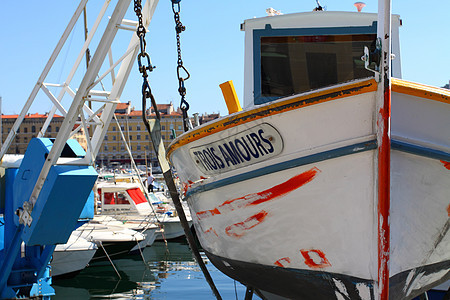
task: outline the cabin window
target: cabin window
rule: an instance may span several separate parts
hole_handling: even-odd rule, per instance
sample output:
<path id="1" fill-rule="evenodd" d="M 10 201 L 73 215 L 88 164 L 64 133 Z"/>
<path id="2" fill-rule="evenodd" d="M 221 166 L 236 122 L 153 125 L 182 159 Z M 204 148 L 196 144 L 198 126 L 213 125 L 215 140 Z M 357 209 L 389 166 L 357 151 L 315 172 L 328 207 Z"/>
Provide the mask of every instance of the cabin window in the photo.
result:
<path id="1" fill-rule="evenodd" d="M 104 204 L 110 205 L 121 204 L 129 204 L 128 199 L 127 201 L 126 196 L 119 192 L 115 192 L 111 193 L 104 193 Z"/>
<path id="2" fill-rule="evenodd" d="M 254 52 L 257 56 L 255 74 L 255 104 L 259 104 L 279 98 L 312 90 L 360 78 L 372 77 L 373 73 L 365 69 L 361 57 L 364 52 L 364 46 L 371 47 L 376 38 L 376 34 L 331 34 L 329 35 L 297 35 L 275 36 L 261 36 L 259 40 L 260 53 Z"/>

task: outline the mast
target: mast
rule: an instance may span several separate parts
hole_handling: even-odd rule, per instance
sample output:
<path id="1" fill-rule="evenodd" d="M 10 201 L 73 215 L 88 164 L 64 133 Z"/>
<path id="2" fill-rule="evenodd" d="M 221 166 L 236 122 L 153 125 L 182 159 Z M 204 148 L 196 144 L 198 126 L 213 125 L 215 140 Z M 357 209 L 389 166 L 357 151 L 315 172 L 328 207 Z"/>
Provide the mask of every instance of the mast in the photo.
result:
<path id="1" fill-rule="evenodd" d="M 389 300 L 389 269 L 390 247 L 390 152 L 391 148 L 390 135 L 391 97 L 391 0 L 379 0 L 378 7 L 378 39 L 381 43 L 381 51 L 380 76 L 378 86 L 376 105 L 376 112 L 377 116 L 376 123 L 377 140 L 378 144 L 377 193 L 378 197 L 377 201 L 378 217 L 378 294 L 377 299 L 384 300 Z"/>

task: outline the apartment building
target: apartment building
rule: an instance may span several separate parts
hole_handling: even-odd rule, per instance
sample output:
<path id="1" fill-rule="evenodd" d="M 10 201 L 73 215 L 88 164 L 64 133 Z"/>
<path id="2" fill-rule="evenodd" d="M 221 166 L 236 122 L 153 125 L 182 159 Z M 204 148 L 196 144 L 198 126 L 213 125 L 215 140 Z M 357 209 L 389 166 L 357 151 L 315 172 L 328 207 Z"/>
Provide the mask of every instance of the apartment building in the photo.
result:
<path id="1" fill-rule="evenodd" d="M 96 164 L 100 166 L 109 166 L 113 163 L 117 163 L 123 165 L 130 165 L 131 161 L 124 142 L 121 131 L 132 153 L 133 158 L 138 165 L 150 164 L 155 167 L 158 165 L 156 154 L 153 148 L 149 134 L 142 120 L 142 110 L 135 110 L 130 101 L 118 104 L 115 113 L 116 119 L 113 118 L 97 155 Z M 24 154 L 30 139 L 37 136 L 43 125 L 48 114 L 28 114 L 20 127 L 8 153 L 13 154 Z M 173 104 L 159 104 L 158 107 L 161 117 L 162 139 L 166 148 L 172 141 L 177 136 L 183 133 L 183 123 L 181 111 L 175 110 Z M 55 138 L 59 130 L 64 119 L 63 116 L 55 115 L 46 132 L 44 137 Z M 2 141 L 4 141 L 12 128 L 15 121 L 19 115 L 2 115 Z M 84 133 L 81 129 L 74 137 L 79 142 L 82 147 L 86 149 L 86 141 Z M 201 124 L 221 116 L 218 114 L 203 114 L 200 118 Z M 149 119 L 157 117 L 152 107 L 151 108 L 146 111 L 146 117 Z"/>
<path id="2" fill-rule="evenodd" d="M 147 162 L 148 165 L 157 166 L 157 158 L 151 142 L 150 136 L 142 120 L 142 110 L 136 110 L 131 106 L 131 102 L 118 104 L 115 113 L 117 123 L 113 117 L 101 147 L 97 156 L 97 164 L 107 166 L 114 162 L 125 165 L 130 165 L 130 158 L 123 139 L 121 133 L 122 132 L 135 160 L 136 164 L 143 165 Z M 175 111 L 172 103 L 168 104 L 159 104 L 158 107 L 161 117 L 162 138 L 166 148 L 174 138 L 183 132 L 183 124 L 182 115 L 179 111 Z M 155 113 L 152 108 L 146 111 L 146 115 L 148 119 L 155 118 Z"/>
<path id="3" fill-rule="evenodd" d="M 27 114 L 18 130 L 14 140 L 9 149 L 7 153 L 10 154 L 24 154 L 30 140 L 34 137 L 36 137 L 41 130 L 48 115 L 49 114 L 42 114 L 36 113 L 34 114 Z M 2 139 L 2 143 L 5 141 L 13 126 L 15 122 L 19 115 L 1 115 L 2 126 L 1 135 Z M 55 115 L 51 123 L 48 128 L 45 136 L 51 138 L 55 138 L 59 130 L 64 119 L 63 116 Z"/>

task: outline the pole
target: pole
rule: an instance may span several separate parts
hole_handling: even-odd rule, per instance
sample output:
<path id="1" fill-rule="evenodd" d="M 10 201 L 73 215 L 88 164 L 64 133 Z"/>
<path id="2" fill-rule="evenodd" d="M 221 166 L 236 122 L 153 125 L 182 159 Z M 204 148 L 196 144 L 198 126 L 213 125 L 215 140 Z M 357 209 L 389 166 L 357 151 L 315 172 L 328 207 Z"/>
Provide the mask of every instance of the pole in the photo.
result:
<path id="1" fill-rule="evenodd" d="M 389 269 L 390 247 L 390 153 L 391 147 L 390 134 L 391 96 L 391 0 L 379 0 L 378 17 L 378 37 L 381 42 L 382 48 L 381 55 L 380 80 L 378 85 L 376 109 L 377 109 L 377 121 L 378 163 L 378 174 L 377 178 L 378 182 L 378 259 L 378 300 L 389 300 Z"/>
<path id="2" fill-rule="evenodd" d="M 86 5 L 85 5 L 83 10 L 84 24 L 85 42 L 88 38 L 88 34 L 87 19 Z M 87 48 L 85 53 L 86 57 L 86 70 L 88 69 L 90 61 L 90 52 L 89 48 Z M 91 126 L 89 126 L 89 137 L 92 137 L 93 133 L 93 130 Z M 88 100 L 88 106 L 92 111 L 92 101 Z M 90 98 L 90 96 L 87 97 Z"/>

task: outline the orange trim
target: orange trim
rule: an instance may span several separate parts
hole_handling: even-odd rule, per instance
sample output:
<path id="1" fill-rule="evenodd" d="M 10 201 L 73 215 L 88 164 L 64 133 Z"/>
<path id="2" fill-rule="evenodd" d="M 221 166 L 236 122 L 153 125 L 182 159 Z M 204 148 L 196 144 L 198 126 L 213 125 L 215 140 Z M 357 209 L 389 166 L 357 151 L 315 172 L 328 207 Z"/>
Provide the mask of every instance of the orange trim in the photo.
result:
<path id="1" fill-rule="evenodd" d="M 166 157 L 170 157 L 171 153 L 180 147 L 209 135 L 222 131 L 235 126 L 240 125 L 266 117 L 305 107 L 356 95 L 376 91 L 377 89 L 377 83 L 373 78 L 359 82 L 351 83 L 341 86 L 319 91 L 285 100 L 276 101 L 248 111 L 244 111 L 207 123 L 206 125 L 185 134 L 174 140 L 169 146 Z"/>
<path id="2" fill-rule="evenodd" d="M 400 79 L 395 78 L 391 78 L 392 92 L 396 92 L 409 95 L 428 99 L 450 104 L 450 90 L 430 86 L 412 82 L 407 81 Z"/>

